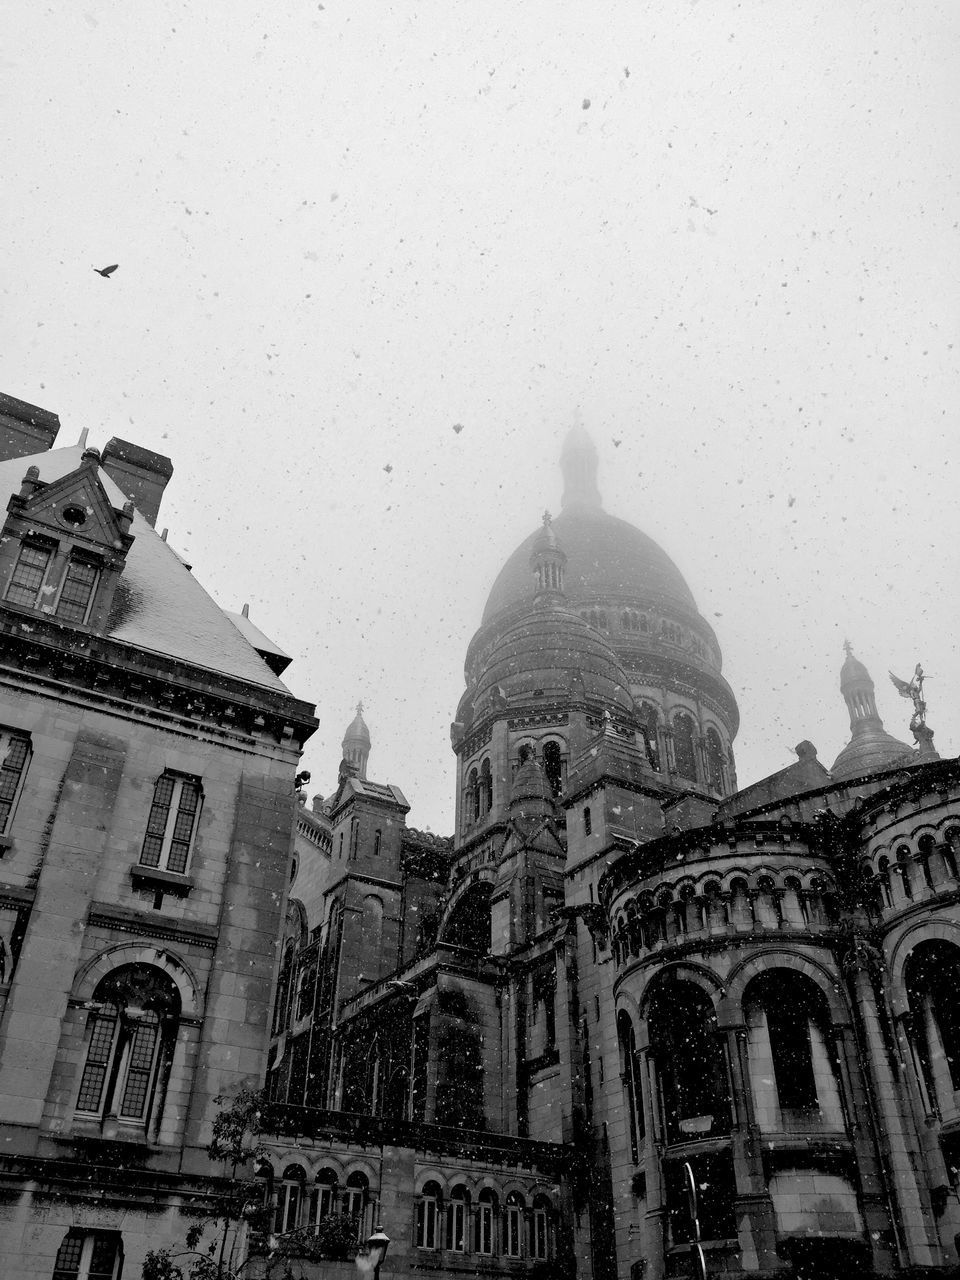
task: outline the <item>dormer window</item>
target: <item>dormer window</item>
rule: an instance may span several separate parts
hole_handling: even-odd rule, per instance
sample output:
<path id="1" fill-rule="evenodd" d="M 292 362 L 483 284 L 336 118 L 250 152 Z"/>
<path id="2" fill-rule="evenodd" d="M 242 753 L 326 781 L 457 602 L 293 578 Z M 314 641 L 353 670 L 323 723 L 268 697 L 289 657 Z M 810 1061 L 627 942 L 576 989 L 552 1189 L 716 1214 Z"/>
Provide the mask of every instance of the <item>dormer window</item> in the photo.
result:
<path id="1" fill-rule="evenodd" d="M 99 567 L 91 560 L 74 554 L 69 559 L 54 611 L 56 617 L 68 622 L 85 623 L 88 618 L 99 576 Z"/>
<path id="2" fill-rule="evenodd" d="M 5 598 L 10 603 L 32 608 L 37 605 L 53 552 L 51 547 L 25 541 L 21 546 L 17 562 L 10 579 Z"/>

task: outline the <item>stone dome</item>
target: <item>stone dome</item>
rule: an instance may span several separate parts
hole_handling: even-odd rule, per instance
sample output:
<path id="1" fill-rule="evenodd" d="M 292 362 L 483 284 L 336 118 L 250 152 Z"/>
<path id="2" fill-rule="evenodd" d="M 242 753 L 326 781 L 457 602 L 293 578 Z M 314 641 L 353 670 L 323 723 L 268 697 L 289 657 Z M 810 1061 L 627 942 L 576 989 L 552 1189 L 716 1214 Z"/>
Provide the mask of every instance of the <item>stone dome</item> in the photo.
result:
<path id="1" fill-rule="evenodd" d="M 836 781 L 845 781 L 870 774 L 917 763 L 917 755 L 914 750 L 885 731 L 881 723 L 866 725 L 841 751 L 829 770 Z"/>
<path id="2" fill-rule="evenodd" d="M 553 531 L 568 558 L 564 574 L 566 598 L 573 604 L 607 595 L 656 604 L 678 605 L 685 610 L 696 613 L 695 599 L 676 565 L 655 541 L 633 525 L 606 512 L 602 507 L 577 500 L 565 506 L 553 522 Z M 543 530 L 538 528 L 511 553 L 492 586 L 483 615 L 483 625 L 504 611 L 533 599 L 536 583 L 530 568 L 530 556 Z"/>
<path id="3" fill-rule="evenodd" d="M 476 713 L 480 713 L 501 694 L 509 702 L 542 698 L 546 701 L 581 696 L 627 713 L 634 709 L 628 679 L 613 651 L 601 635 L 577 614 L 555 602 L 540 600 L 508 623 L 497 637 L 483 663 L 483 670 L 470 700 Z"/>

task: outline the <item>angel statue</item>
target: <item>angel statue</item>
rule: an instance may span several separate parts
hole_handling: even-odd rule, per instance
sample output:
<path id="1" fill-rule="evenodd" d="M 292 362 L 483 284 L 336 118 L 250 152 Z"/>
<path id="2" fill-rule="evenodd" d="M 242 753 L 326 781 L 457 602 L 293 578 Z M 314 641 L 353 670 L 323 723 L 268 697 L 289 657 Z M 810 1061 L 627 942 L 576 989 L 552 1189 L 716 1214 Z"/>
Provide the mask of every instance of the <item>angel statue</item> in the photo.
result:
<path id="1" fill-rule="evenodd" d="M 910 722 L 910 728 L 916 737 L 918 729 L 925 727 L 926 704 L 922 692 L 925 677 L 920 663 L 917 663 L 913 677 L 909 682 L 903 681 L 890 672 L 891 681 L 901 696 L 912 700 L 914 708 L 913 715 Z"/>

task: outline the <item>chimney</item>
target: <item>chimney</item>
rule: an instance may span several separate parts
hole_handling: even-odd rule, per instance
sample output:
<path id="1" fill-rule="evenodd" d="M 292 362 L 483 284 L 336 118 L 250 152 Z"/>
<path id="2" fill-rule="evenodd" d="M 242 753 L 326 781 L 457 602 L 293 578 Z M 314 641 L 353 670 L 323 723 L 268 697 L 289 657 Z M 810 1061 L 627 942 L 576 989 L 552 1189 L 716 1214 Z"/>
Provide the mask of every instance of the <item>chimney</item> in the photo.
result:
<path id="1" fill-rule="evenodd" d="M 47 451 L 51 448 L 59 430 L 60 423 L 56 414 L 10 396 L 0 393 L 0 461 L 23 457 Z"/>
<path id="2" fill-rule="evenodd" d="M 103 451 L 100 466 L 120 488 L 125 496 L 133 501 L 138 511 L 151 525 L 155 525 L 164 490 L 173 472 L 173 467 L 169 458 L 115 437 L 108 442 Z"/>

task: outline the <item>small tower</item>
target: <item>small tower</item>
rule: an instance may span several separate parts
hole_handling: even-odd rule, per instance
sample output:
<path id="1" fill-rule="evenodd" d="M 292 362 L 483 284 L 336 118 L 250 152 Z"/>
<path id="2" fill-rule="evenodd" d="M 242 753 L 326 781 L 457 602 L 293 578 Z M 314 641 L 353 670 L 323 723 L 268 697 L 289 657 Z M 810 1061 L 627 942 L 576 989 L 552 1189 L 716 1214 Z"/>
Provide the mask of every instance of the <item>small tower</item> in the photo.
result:
<path id="1" fill-rule="evenodd" d="M 567 558 L 560 545 L 552 526 L 552 516 L 548 510 L 543 515 L 543 525 L 534 542 L 529 562 L 537 580 L 537 586 L 535 602 L 541 603 L 540 597 L 562 597 L 564 593 L 564 574 Z"/>
<path id="2" fill-rule="evenodd" d="M 342 743 L 342 759 L 355 767 L 359 778 L 365 780 L 371 741 L 369 730 L 363 718 L 363 703 L 358 701 L 355 717 L 346 730 Z"/>
<path id="3" fill-rule="evenodd" d="M 597 483 L 598 453 L 589 435 L 580 423 L 578 414 L 578 420 L 568 433 L 562 447 L 560 464 L 564 482 L 564 488 L 561 504 L 564 508 L 576 504 L 598 508 L 603 504 Z"/>
<path id="4" fill-rule="evenodd" d="M 850 643 L 846 641 L 844 646 L 846 657 L 841 669 L 840 686 L 850 717 L 851 738 L 832 765 L 831 772 L 835 780 L 843 781 L 916 762 L 916 756 L 910 747 L 886 732 L 877 709 L 874 683 L 865 665 L 854 657 Z"/>

